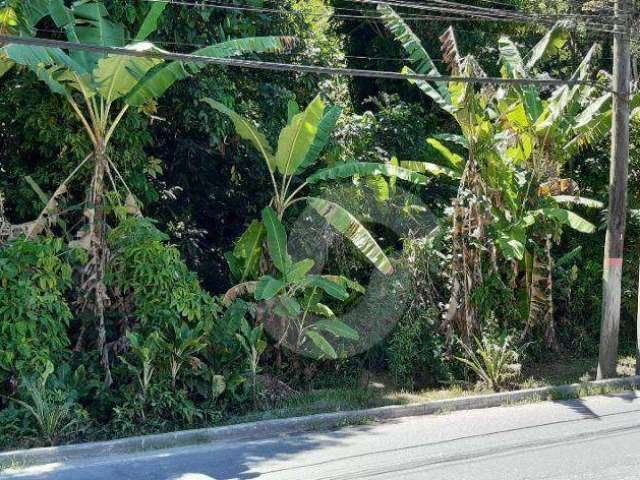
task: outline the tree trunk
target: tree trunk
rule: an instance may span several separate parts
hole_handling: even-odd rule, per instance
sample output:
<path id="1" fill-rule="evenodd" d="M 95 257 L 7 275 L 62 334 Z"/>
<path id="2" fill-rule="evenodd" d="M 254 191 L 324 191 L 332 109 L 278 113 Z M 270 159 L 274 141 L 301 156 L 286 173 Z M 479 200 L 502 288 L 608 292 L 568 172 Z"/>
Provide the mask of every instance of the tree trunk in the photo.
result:
<path id="1" fill-rule="evenodd" d="M 108 166 L 108 162 L 104 145 L 100 144 L 96 150 L 94 170 L 91 186 L 85 211 L 85 215 L 88 220 L 88 240 L 89 261 L 84 273 L 84 287 L 97 321 L 97 348 L 101 355 L 101 362 L 105 370 L 105 383 L 108 387 L 113 383 L 109 366 L 109 358 L 106 346 L 106 337 L 105 308 L 109 300 L 106 287 L 104 281 L 108 250 L 106 242 L 106 226 L 104 180 Z"/>

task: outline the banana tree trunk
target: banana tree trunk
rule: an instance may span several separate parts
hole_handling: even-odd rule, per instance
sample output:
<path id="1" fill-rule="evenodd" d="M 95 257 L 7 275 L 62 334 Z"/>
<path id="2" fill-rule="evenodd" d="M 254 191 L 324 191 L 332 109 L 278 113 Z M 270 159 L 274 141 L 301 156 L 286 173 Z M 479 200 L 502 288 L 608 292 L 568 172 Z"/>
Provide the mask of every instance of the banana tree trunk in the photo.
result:
<path id="1" fill-rule="evenodd" d="M 105 191 L 105 177 L 108 167 L 108 159 L 106 153 L 106 147 L 103 143 L 99 143 L 95 153 L 94 171 L 85 212 L 88 222 L 88 240 L 89 262 L 85 271 L 85 279 L 84 286 L 89 298 L 88 298 L 96 318 L 97 326 L 97 348 L 101 355 L 101 362 L 105 370 L 105 384 L 109 387 L 112 383 L 112 377 L 110 372 L 108 354 L 106 347 L 106 337 L 105 308 L 109 301 L 105 280 L 105 274 L 108 251 L 106 239 Z"/>

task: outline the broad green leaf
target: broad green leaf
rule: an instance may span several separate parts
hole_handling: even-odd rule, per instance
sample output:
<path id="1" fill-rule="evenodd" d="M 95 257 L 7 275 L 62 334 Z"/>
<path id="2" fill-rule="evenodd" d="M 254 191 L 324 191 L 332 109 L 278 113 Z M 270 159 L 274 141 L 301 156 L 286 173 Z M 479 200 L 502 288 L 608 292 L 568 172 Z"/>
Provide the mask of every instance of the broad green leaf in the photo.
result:
<path id="1" fill-rule="evenodd" d="M 34 70 L 42 69 L 47 66 L 58 66 L 67 68 L 81 75 L 88 73 L 82 66 L 60 49 L 56 48 L 10 44 L 4 47 L 4 51 L 7 57 L 15 63 L 29 67 Z"/>
<path id="2" fill-rule="evenodd" d="M 335 313 L 326 305 L 321 303 L 317 303 L 310 306 L 308 310 L 312 313 L 321 316 L 328 318 L 335 318 Z"/>
<path id="3" fill-rule="evenodd" d="M 525 247 L 523 243 L 517 239 L 503 234 L 496 240 L 496 244 L 502 253 L 506 260 L 516 259 L 521 261 L 524 257 Z"/>
<path id="4" fill-rule="evenodd" d="M 579 85 L 571 87 L 565 85 L 556 89 L 546 104 L 544 111 L 537 120 L 535 126 L 538 131 L 542 131 L 546 129 L 561 128 L 569 128 L 563 125 L 569 121 L 573 124 L 583 96 L 590 96 L 593 87 L 586 87 Z M 572 76 L 570 80 L 585 80 L 591 68 L 591 63 L 593 58 L 598 50 L 598 44 L 592 46 Z"/>
<path id="5" fill-rule="evenodd" d="M 103 97 L 109 102 L 116 100 L 127 95 L 150 70 L 157 65 L 164 62 L 159 59 L 121 55 L 110 55 L 105 58 L 100 59 L 96 68 L 93 73 L 95 81 L 98 86 L 98 90 Z M 152 43 L 145 42 L 132 45 L 126 47 L 127 49 L 138 52 L 151 52 L 157 50 Z"/>
<path id="6" fill-rule="evenodd" d="M 141 106 L 160 97 L 177 81 L 185 79 L 194 74 L 203 70 L 205 64 L 199 63 L 185 63 L 177 61 L 162 64 L 150 71 L 146 76 L 127 97 L 127 102 L 133 106 Z M 232 40 L 206 47 L 192 52 L 193 55 L 215 58 L 227 58 L 248 53 L 258 53 L 279 52 L 290 48 L 294 42 L 291 37 L 274 37 L 254 37 Z"/>
<path id="7" fill-rule="evenodd" d="M 413 70 L 418 73 L 433 76 L 441 76 L 435 64 L 423 46 L 420 40 L 402 18 L 401 16 L 396 13 L 392 7 L 386 4 L 379 4 L 377 8 L 380 13 L 383 22 L 395 37 L 397 41 L 401 43 L 413 65 Z M 440 104 L 451 104 L 450 96 L 446 82 L 438 82 L 433 92 L 440 99 L 436 101 Z"/>
<path id="8" fill-rule="evenodd" d="M 307 183 L 314 184 L 322 181 L 349 178 L 356 176 L 364 177 L 371 176 L 379 176 L 396 177 L 418 185 L 428 185 L 428 179 L 424 176 L 411 170 L 388 163 L 347 162 L 336 166 L 323 169 L 306 178 Z"/>
<path id="9" fill-rule="evenodd" d="M 463 136 L 454 134 L 443 133 L 441 134 L 436 134 L 431 137 L 436 139 L 436 140 L 449 142 L 457 144 L 468 150 L 468 143 L 467 139 Z"/>
<path id="10" fill-rule="evenodd" d="M 320 320 L 314 323 L 313 326 L 316 329 L 325 331 L 330 333 L 339 338 L 344 338 L 352 340 L 358 340 L 359 336 L 358 332 L 353 329 L 340 320 L 334 319 L 336 320 Z"/>
<path id="11" fill-rule="evenodd" d="M 2 56 L 3 55 L 1 51 L 0 52 L 0 78 L 3 76 L 12 69 L 15 64 L 15 63 L 7 59 Z"/>
<path id="12" fill-rule="evenodd" d="M 300 113 L 300 108 L 296 101 L 292 99 L 288 101 L 287 107 L 288 111 L 287 120 L 287 124 L 289 124 L 290 125 L 294 117 Z"/>
<path id="13" fill-rule="evenodd" d="M 597 200 L 583 197 L 566 195 L 560 195 L 558 196 L 551 196 L 555 201 L 559 203 L 567 203 L 585 206 L 591 208 L 600 209 L 604 209 L 604 204 Z"/>
<path id="14" fill-rule="evenodd" d="M 296 317 L 300 315 L 302 310 L 301 306 L 295 299 L 285 295 L 278 298 L 286 316 L 289 317 Z"/>
<path id="15" fill-rule="evenodd" d="M 287 282 L 295 284 L 301 282 L 313 267 L 315 263 L 313 259 L 305 259 L 293 264 L 290 269 L 286 273 Z"/>
<path id="16" fill-rule="evenodd" d="M 408 81 L 418 87 L 419 89 L 433 100 L 445 111 L 453 115 L 458 111 L 454 104 L 450 93 L 445 100 L 436 88 L 435 88 L 427 81 L 409 78 Z M 411 75 L 417 73 L 408 67 L 404 67 L 401 72 L 406 75 Z"/>
<path id="17" fill-rule="evenodd" d="M 452 151 L 435 138 L 428 138 L 426 142 L 442 155 L 445 160 L 455 169 L 459 169 L 464 163 L 464 158 L 461 156 L 452 152 Z"/>
<path id="18" fill-rule="evenodd" d="M 344 287 L 359 293 L 365 294 L 366 290 L 361 284 L 344 276 L 338 275 L 323 275 L 323 279 L 324 278 L 334 283 L 336 283 Z"/>
<path id="19" fill-rule="evenodd" d="M 304 160 L 298 169 L 303 170 L 312 165 L 317 161 L 330 139 L 331 135 L 335 128 L 338 120 L 342 112 L 342 108 L 337 106 L 333 106 L 328 108 L 319 124 L 316 136 Z"/>
<path id="20" fill-rule="evenodd" d="M 339 300 L 343 301 L 349 298 L 349 295 L 346 289 L 343 285 L 334 282 L 320 275 L 308 275 L 305 280 L 305 286 L 310 287 L 316 287 L 322 290 L 329 295 Z"/>
<path id="21" fill-rule="evenodd" d="M 352 242 L 369 260 L 377 269 L 386 274 L 391 274 L 394 270 L 389 260 L 377 243 L 365 227 L 350 213 L 342 207 L 332 202 L 318 198 L 312 197 L 308 199 L 309 205 L 313 208 L 331 225 L 339 232 Z"/>
<path id="22" fill-rule="evenodd" d="M 20 21 L 27 30 L 32 31 L 33 27 L 49 14 L 49 4 L 51 0 L 29 0 L 21 2 L 20 9 Z"/>
<path id="23" fill-rule="evenodd" d="M 500 58 L 503 65 L 502 73 L 505 78 L 521 79 L 528 77 L 528 72 L 521 55 L 515 44 L 506 36 L 502 36 L 499 41 Z M 530 123 L 535 122 L 542 113 L 544 107 L 540 98 L 538 90 L 535 86 L 531 85 L 517 86 L 516 89 L 520 94 L 520 98 L 524 105 L 525 110 Z"/>
<path id="24" fill-rule="evenodd" d="M 281 280 L 268 275 L 261 278 L 256 285 L 254 295 L 257 301 L 265 300 L 269 300 L 273 298 L 285 287 L 285 283 Z"/>
<path id="25" fill-rule="evenodd" d="M 51 91 L 59 95 L 69 96 L 70 93 L 64 84 L 64 75 L 69 71 L 82 75 L 85 73 L 83 67 L 68 56 L 61 49 L 10 44 L 4 47 L 6 57 L 17 64 L 29 67 L 37 76 L 42 81 L 47 84 Z"/>
<path id="26" fill-rule="evenodd" d="M 331 345 L 322 335 L 317 332 L 313 330 L 309 330 L 305 333 L 308 337 L 319 350 L 330 359 L 337 359 L 337 354 L 335 350 Z"/>
<path id="27" fill-rule="evenodd" d="M 241 260 L 237 257 L 231 252 L 225 252 L 224 256 L 233 278 L 238 281 L 242 278 L 243 274 L 243 268 L 244 266 Z"/>
<path id="28" fill-rule="evenodd" d="M 134 40 L 136 42 L 144 41 L 151 34 L 156 31 L 158 22 L 164 11 L 168 3 L 161 2 L 157 2 L 152 4 Z"/>
<path id="29" fill-rule="evenodd" d="M 388 201 L 390 197 L 390 187 L 386 179 L 381 176 L 370 176 L 365 179 L 367 186 L 373 191 L 375 196 L 378 201 L 383 202 Z"/>
<path id="30" fill-rule="evenodd" d="M 294 116 L 290 123 L 281 131 L 278 143 L 278 148 L 276 154 L 276 164 L 280 173 L 284 175 L 291 175 L 295 173 L 305 160 L 318 133 L 318 128 L 324 114 L 325 106 L 320 96 L 317 96 L 307 107 L 303 112 Z"/>
<path id="31" fill-rule="evenodd" d="M 238 281 L 242 282 L 248 279 L 255 278 L 259 273 L 259 263 L 262 252 L 262 242 L 266 235 L 266 230 L 263 224 L 255 219 L 249 226 L 242 236 L 236 241 L 232 257 L 242 261 L 237 265 L 240 275 L 237 277 Z"/>
<path id="32" fill-rule="evenodd" d="M 89 44 L 108 47 L 109 46 L 123 47 L 126 43 L 125 38 L 125 32 L 123 26 L 115 23 L 109 20 L 106 8 L 102 3 L 90 2 L 75 2 L 72 7 L 72 11 L 75 18 L 75 34 L 79 42 Z M 73 58 L 83 59 L 83 63 L 89 71 L 94 69 L 100 59 L 106 57 L 106 54 L 90 52 L 78 52 L 78 57 Z"/>
<path id="33" fill-rule="evenodd" d="M 557 208 L 545 208 L 532 212 L 535 215 L 541 215 L 547 218 L 555 220 L 572 228 L 582 233 L 591 233 L 595 232 L 596 228 L 594 225 L 578 215 L 568 210 Z"/>
<path id="34" fill-rule="evenodd" d="M 549 56 L 553 55 L 561 49 L 565 45 L 569 38 L 569 32 L 568 28 L 570 25 L 568 21 L 565 20 L 558 22 L 551 28 L 531 51 L 528 57 L 526 67 L 527 71 L 533 69 L 540 60 Z"/>
<path id="35" fill-rule="evenodd" d="M 460 174 L 452 169 L 441 166 L 434 163 L 427 162 L 409 161 L 400 162 L 401 167 L 405 168 L 409 170 L 423 174 L 428 174 L 436 176 L 444 175 L 454 179 L 460 179 Z"/>
<path id="36" fill-rule="evenodd" d="M 269 254 L 274 264 L 279 271 L 286 274 L 291 267 L 292 260 L 287 251 L 287 237 L 285 227 L 278 218 L 276 213 L 270 206 L 262 210 L 263 223 L 266 229 Z"/>
<path id="37" fill-rule="evenodd" d="M 510 38 L 506 36 L 502 36 L 499 40 L 499 46 L 500 58 L 503 65 L 503 75 L 507 78 L 525 78 L 527 74 L 523 59 L 517 47 Z"/>
<path id="38" fill-rule="evenodd" d="M 256 149 L 260 151 L 270 170 L 274 172 L 275 166 L 275 159 L 272 148 L 264 134 L 251 124 L 251 122 L 238 114 L 224 105 L 209 98 L 204 98 L 202 101 L 208 104 L 216 110 L 226 115 L 231 119 L 238 134 L 242 138 L 252 143 Z"/>

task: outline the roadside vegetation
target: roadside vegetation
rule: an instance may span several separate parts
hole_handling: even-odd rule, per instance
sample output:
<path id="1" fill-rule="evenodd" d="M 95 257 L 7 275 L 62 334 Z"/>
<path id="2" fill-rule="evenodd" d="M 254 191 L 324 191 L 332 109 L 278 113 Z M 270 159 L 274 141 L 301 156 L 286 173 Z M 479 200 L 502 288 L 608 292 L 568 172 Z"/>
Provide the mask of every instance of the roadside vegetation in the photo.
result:
<path id="1" fill-rule="evenodd" d="M 570 78 L 590 83 L 556 86 L 350 79 L 246 70 L 145 57 L 16 44 L 0 44 L 0 449 L 41 446 L 445 398 L 586 381 L 594 378 L 599 332 L 611 107 L 609 43 L 598 34 L 560 21 L 551 27 L 470 22 L 460 31 L 444 22 L 409 22 L 388 4 L 367 10 L 380 21 L 362 22 L 330 14 L 350 4 L 341 0 L 278 1 L 281 15 L 120 0 L 0 0 L 0 32 L 27 38 L 46 37 L 142 52 L 182 51 L 208 57 L 257 59 L 461 77 Z M 633 375 L 637 295 L 638 181 L 632 181 L 625 270 L 619 375 Z M 599 3 L 513 1 L 514 6 L 531 12 L 552 10 L 558 14 L 602 13 Z M 633 94 L 632 137 L 639 135 L 640 94 Z M 629 178 L 637 180 L 640 166 L 633 148 Z"/>

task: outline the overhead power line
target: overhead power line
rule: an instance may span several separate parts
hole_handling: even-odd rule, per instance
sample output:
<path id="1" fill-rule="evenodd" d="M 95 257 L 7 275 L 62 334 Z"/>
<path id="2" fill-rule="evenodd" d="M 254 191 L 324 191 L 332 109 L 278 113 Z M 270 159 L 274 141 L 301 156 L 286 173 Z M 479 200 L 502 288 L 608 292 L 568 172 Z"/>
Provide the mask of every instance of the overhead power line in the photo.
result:
<path id="1" fill-rule="evenodd" d="M 589 22 L 570 15 L 559 15 L 551 17 L 539 14 L 493 9 L 490 11 L 471 9 L 466 5 L 449 2 L 426 4 L 410 2 L 403 0 L 349 0 L 355 3 L 377 5 L 388 5 L 397 8 L 402 8 L 463 16 L 476 19 L 476 21 L 490 21 L 529 24 L 538 24 L 550 26 L 554 25 L 558 20 L 568 20 L 589 30 L 594 31 L 610 33 L 614 32 L 612 28 L 615 25 L 605 20 L 598 22 Z M 402 15 L 406 15 L 405 11 Z"/>
<path id="2" fill-rule="evenodd" d="M 305 73 L 335 76 L 344 76 L 399 80 L 413 80 L 429 82 L 456 82 L 480 84 L 557 86 L 568 85 L 596 85 L 593 81 L 568 80 L 549 78 L 528 78 L 516 79 L 492 77 L 464 77 L 443 75 L 439 76 L 419 74 L 405 74 L 397 72 L 319 66 L 260 61 L 231 58 L 223 58 L 163 51 L 144 51 L 134 50 L 123 47 L 104 46 L 41 38 L 22 37 L 9 35 L 0 35 L 0 42 L 6 44 L 14 44 L 75 50 L 116 55 L 179 61 L 190 63 L 201 63 L 272 71 Z"/>
<path id="3" fill-rule="evenodd" d="M 361 20 L 365 20 L 377 22 L 382 20 L 375 10 L 371 9 L 353 9 L 333 7 L 333 10 L 356 12 L 351 14 L 333 13 L 323 13 L 305 12 L 298 10 L 285 10 L 273 8 L 256 7 L 219 3 L 212 3 L 193 0 L 143 0 L 150 3 L 164 3 L 170 5 L 175 5 L 196 8 L 203 8 L 249 12 L 283 16 L 292 15 L 308 18 L 315 18 Z M 405 16 L 405 20 L 418 21 L 474 21 L 471 19 L 462 17 L 419 14 Z"/>
<path id="4" fill-rule="evenodd" d="M 377 5 L 384 4 L 404 8 L 413 8 L 423 11 L 428 11 L 435 14 L 409 14 L 402 12 L 403 20 L 414 22 L 431 21 L 454 22 L 469 22 L 488 21 L 552 25 L 559 19 L 575 19 L 582 16 L 577 14 L 557 15 L 533 15 L 522 12 L 501 10 L 478 7 L 471 9 L 469 5 L 446 2 L 441 5 L 429 5 L 403 1 L 399 2 L 392 0 L 350 0 L 356 3 Z M 200 0 L 143 0 L 152 3 L 163 3 L 185 7 L 217 9 L 229 11 L 243 11 L 273 15 L 296 15 L 308 18 L 331 18 L 349 20 L 362 20 L 374 22 L 383 21 L 375 9 L 359 9 L 334 7 L 333 10 L 355 12 L 357 13 L 329 13 L 305 12 L 298 10 L 286 10 L 274 8 L 258 7 Z M 601 19 L 601 23 L 589 22 L 582 20 L 575 22 L 594 32 L 607 33 L 613 33 L 613 24 L 605 17 L 594 15 Z"/>

